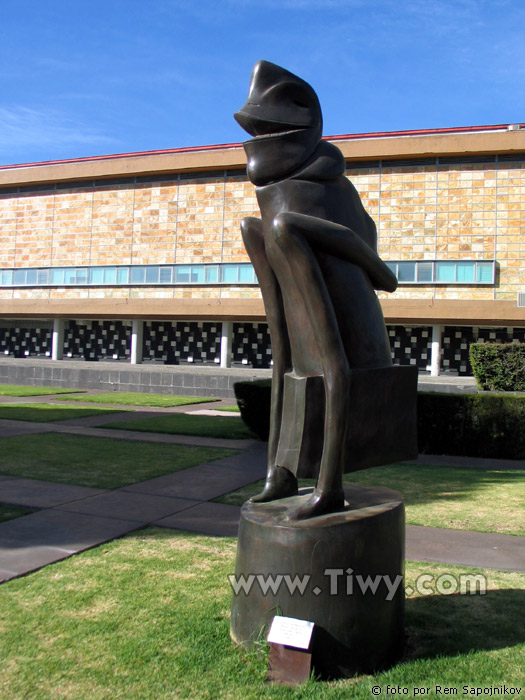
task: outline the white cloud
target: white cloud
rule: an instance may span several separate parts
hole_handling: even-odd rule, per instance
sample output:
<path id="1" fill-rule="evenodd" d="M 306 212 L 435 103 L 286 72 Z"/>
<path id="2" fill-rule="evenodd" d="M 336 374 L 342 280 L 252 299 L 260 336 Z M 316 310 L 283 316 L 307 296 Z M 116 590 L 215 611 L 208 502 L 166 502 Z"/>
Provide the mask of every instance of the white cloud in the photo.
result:
<path id="1" fill-rule="evenodd" d="M 20 106 L 10 108 L 0 107 L 0 150 L 50 145 L 60 146 L 62 144 L 101 144 L 115 143 L 115 139 L 109 137 L 101 133 L 94 127 L 76 120 L 70 116 L 57 110 L 49 109 L 36 109 Z"/>

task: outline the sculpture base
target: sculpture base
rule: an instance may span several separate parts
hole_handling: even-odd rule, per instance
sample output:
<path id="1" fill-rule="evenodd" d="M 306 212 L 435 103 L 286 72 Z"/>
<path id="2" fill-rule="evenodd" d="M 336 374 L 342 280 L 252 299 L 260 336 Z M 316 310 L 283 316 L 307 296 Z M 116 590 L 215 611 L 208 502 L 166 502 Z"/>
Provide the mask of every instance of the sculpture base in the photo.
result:
<path id="1" fill-rule="evenodd" d="M 234 591 L 231 619 L 231 637 L 238 644 L 250 644 L 266 633 L 275 614 L 315 622 L 315 627 L 311 647 L 314 672 L 324 678 L 348 677 L 358 673 L 369 673 L 393 664 L 402 655 L 404 635 L 404 508 L 401 494 L 385 488 L 351 486 L 344 491 L 347 503 L 343 511 L 302 521 L 288 522 L 285 517 L 309 497 L 311 489 L 301 491 L 300 495 L 263 504 L 244 503 L 241 513 L 235 575 L 236 588 L 244 575 L 245 588 Z"/>

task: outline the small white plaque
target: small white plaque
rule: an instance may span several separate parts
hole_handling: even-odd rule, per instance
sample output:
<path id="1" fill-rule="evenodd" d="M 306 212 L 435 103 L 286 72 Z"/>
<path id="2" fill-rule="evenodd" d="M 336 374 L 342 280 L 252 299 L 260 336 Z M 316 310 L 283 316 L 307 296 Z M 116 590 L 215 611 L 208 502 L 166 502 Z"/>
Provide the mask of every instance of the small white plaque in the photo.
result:
<path id="1" fill-rule="evenodd" d="M 275 616 L 272 623 L 267 639 L 268 642 L 280 644 L 302 649 L 308 649 L 315 623 L 299 619 L 280 616 Z"/>

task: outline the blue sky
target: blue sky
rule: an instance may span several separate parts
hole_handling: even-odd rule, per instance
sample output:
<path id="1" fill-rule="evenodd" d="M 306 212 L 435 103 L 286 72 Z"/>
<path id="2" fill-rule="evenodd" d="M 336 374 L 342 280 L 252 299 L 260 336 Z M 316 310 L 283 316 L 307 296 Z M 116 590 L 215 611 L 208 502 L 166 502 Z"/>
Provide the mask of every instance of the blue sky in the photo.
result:
<path id="1" fill-rule="evenodd" d="M 251 69 L 256 60 L 264 58 L 288 68 L 313 84 L 322 102 L 326 135 L 525 122 L 525 0 L 151 0 L 69 0 L 0 2 L 0 164 L 7 164 L 243 141 L 244 134 L 231 115 L 245 101 Z"/>

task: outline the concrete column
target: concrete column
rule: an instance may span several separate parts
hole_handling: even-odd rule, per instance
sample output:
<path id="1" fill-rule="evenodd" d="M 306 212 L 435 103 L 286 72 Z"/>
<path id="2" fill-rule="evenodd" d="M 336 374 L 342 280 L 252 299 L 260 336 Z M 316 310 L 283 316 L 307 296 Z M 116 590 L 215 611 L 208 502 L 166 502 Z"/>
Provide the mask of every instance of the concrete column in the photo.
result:
<path id="1" fill-rule="evenodd" d="M 440 376 L 440 371 L 441 347 L 442 343 L 442 327 L 439 325 L 432 325 L 432 338 L 431 353 L 430 374 L 432 376 Z"/>
<path id="2" fill-rule="evenodd" d="M 227 368 L 231 367 L 231 352 L 232 346 L 233 326 L 232 322 L 224 321 L 226 322 L 222 322 L 221 345 L 220 358 L 220 368 Z"/>
<path id="3" fill-rule="evenodd" d="M 138 319 L 133 319 L 132 324 L 131 344 L 130 361 L 131 364 L 142 364 L 143 339 L 143 321 Z"/>
<path id="4" fill-rule="evenodd" d="M 52 341 L 51 360 L 59 360 L 63 359 L 64 334 L 65 324 L 64 319 L 55 318 L 53 322 Z"/>

